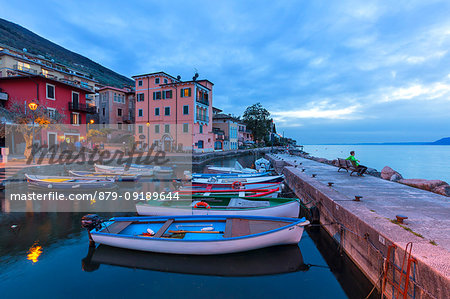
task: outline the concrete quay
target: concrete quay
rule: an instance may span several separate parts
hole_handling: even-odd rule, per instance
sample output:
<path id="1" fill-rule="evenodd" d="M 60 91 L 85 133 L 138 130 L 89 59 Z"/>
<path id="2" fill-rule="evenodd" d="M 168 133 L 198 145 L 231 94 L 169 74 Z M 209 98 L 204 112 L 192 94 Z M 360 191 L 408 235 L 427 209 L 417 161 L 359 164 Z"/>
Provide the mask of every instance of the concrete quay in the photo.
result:
<path id="1" fill-rule="evenodd" d="M 412 258 L 416 261 L 411 264 L 410 279 L 407 298 L 450 298 L 450 198 L 368 175 L 363 177 L 351 176 L 344 170 L 338 172 L 336 167 L 300 157 L 283 154 L 267 154 L 266 156 L 272 163 L 276 171 L 285 175 L 287 184 L 311 211 L 312 218 L 319 221 L 326 231 L 338 242 L 340 246 L 380 291 L 385 272 L 388 279 L 399 282 L 401 271 L 392 270 L 396 268 L 401 270 L 406 244 L 412 241 Z M 388 283 L 385 289 L 388 298 L 396 297 L 392 285 Z M 394 221 L 399 214 L 408 216 L 402 225 Z M 389 261 L 395 263 L 385 271 L 385 262 L 389 251 L 391 252 Z M 354 201 L 355 196 L 362 196 L 361 201 Z M 389 249 L 393 244 L 395 248 Z M 330 187 L 329 182 L 334 183 Z"/>

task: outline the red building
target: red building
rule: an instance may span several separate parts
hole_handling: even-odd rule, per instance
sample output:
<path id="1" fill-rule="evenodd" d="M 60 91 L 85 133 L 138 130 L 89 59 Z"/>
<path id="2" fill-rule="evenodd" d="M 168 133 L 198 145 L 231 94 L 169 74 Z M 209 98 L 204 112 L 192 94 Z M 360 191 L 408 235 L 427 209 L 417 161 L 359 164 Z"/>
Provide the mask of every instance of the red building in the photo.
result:
<path id="1" fill-rule="evenodd" d="M 13 103 L 22 104 L 26 107 L 32 101 L 36 102 L 41 106 L 45 107 L 50 118 L 55 117 L 57 111 L 62 117 L 58 123 L 65 124 L 64 130 L 52 130 L 51 127 L 41 132 L 41 136 L 36 136 L 36 140 L 40 143 L 49 145 L 58 144 L 65 139 L 71 142 L 81 141 L 85 140 L 86 132 L 86 115 L 90 113 L 96 113 L 96 107 L 91 107 L 86 105 L 86 94 L 94 94 L 91 90 L 67 81 L 55 80 L 38 75 L 33 76 L 26 76 L 8 77 L 0 78 L 0 88 L 2 93 L 6 94 L 6 100 L 2 100 L 4 107 L 8 108 L 12 107 Z"/>

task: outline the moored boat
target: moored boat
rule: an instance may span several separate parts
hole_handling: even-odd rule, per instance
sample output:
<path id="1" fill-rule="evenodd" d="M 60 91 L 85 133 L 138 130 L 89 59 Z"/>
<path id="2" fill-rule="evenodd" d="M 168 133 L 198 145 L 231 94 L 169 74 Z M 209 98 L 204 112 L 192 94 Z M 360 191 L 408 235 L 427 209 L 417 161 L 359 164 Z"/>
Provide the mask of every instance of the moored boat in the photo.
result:
<path id="1" fill-rule="evenodd" d="M 32 175 L 25 174 L 28 183 L 33 186 L 48 189 L 86 189 L 107 188 L 111 188 L 115 186 L 115 180 L 112 178 L 91 178 L 58 176 L 54 176 Z"/>
<path id="2" fill-rule="evenodd" d="M 275 198 L 280 194 L 283 188 L 283 183 L 277 183 L 273 184 L 271 183 L 262 188 L 251 188 L 251 185 L 244 186 L 239 189 L 232 189 L 224 188 L 220 186 L 215 186 L 211 185 L 207 186 L 194 186 L 186 185 L 179 188 L 177 192 L 183 195 L 191 195 L 195 194 L 207 196 L 208 195 L 232 195 L 240 197 L 248 196 L 253 197 L 271 197 Z"/>
<path id="3" fill-rule="evenodd" d="M 122 173 L 107 173 L 101 172 L 81 171 L 77 171 L 69 170 L 69 174 L 79 177 L 86 177 L 105 178 L 114 179 L 117 181 L 136 181 L 138 180 L 140 176 L 139 175 Z"/>
<path id="4" fill-rule="evenodd" d="M 237 216 L 184 216 L 162 217 L 117 217 L 103 222 L 91 215 L 83 217 L 82 223 L 88 230 L 93 241 L 100 244 L 129 249 L 174 254 L 185 254 L 202 255 L 223 254 L 247 251 L 279 245 L 297 244 L 300 240 L 305 226 L 310 223 L 303 218 L 299 219 L 271 217 Z"/>
<path id="5" fill-rule="evenodd" d="M 239 189 L 243 186 L 248 186 L 246 185 L 255 186 L 260 186 L 260 184 L 277 183 L 281 182 L 285 179 L 283 175 L 278 175 L 274 176 L 255 177 L 249 178 L 218 178 L 214 177 L 208 178 L 192 178 L 192 186 L 205 186 L 210 185 L 226 187 L 230 187 L 234 189 Z"/>
<path id="6" fill-rule="evenodd" d="M 120 174 L 138 175 L 144 177 L 150 177 L 154 175 L 154 171 L 151 169 L 139 169 L 135 168 L 127 170 L 126 170 L 124 166 L 110 166 L 104 165 L 94 164 L 95 170 L 96 172 Z"/>
<path id="7" fill-rule="evenodd" d="M 132 170 L 136 169 L 139 170 L 144 170 L 149 169 L 147 170 L 152 170 L 156 173 L 163 174 L 169 174 L 173 173 L 173 168 L 168 166 L 151 165 L 137 164 L 129 164 L 128 167 Z M 128 165 L 124 164 L 124 168 L 125 167 Z"/>
<path id="8" fill-rule="evenodd" d="M 269 176 L 271 172 L 260 172 L 256 173 L 202 173 L 184 174 L 191 177 L 189 178 L 208 178 L 212 177 L 223 178 L 245 178 L 258 177 Z"/>
<path id="9" fill-rule="evenodd" d="M 300 208 L 299 200 L 294 198 L 278 198 L 256 197 L 247 197 L 225 196 L 220 195 L 210 196 L 192 195 L 194 196 L 182 196 L 177 200 L 150 200 L 144 203 L 140 203 L 136 204 L 136 209 L 138 214 L 148 216 L 193 215 L 239 215 L 285 217 L 298 217 Z"/>
<path id="10" fill-rule="evenodd" d="M 257 170 L 250 168 L 244 168 L 237 160 L 234 167 L 224 167 L 212 166 L 208 166 L 208 170 L 212 172 L 223 173 L 255 173 L 258 171 Z"/>

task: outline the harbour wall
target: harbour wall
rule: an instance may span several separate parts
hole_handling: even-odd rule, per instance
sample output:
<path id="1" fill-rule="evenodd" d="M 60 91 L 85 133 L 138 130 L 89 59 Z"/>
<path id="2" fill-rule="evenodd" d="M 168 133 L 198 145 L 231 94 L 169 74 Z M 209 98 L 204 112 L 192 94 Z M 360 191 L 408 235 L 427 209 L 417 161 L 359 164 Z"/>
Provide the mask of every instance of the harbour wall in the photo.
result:
<path id="1" fill-rule="evenodd" d="M 408 227 L 397 225 L 391 220 L 365 206 L 363 201 L 358 202 L 349 197 L 349 193 L 329 186 L 327 180 L 344 184 L 343 179 L 347 179 L 348 174 L 337 173 L 337 168 L 329 165 L 316 165 L 321 163 L 296 157 L 286 158 L 287 155 L 268 154 L 265 158 L 269 159 L 277 172 L 285 175 L 286 184 L 292 189 L 296 196 L 302 200 L 306 214 L 313 222 L 320 224 L 333 238 L 358 267 L 377 288 L 381 292 L 385 275 L 388 280 L 399 282 L 400 272 L 393 269 L 396 267 L 401 270 L 404 257 L 406 244 L 412 242 L 414 248 L 411 258 L 410 281 L 407 288 L 408 294 L 406 298 L 450 298 L 449 265 L 448 259 L 449 255 L 448 248 L 437 246 L 419 234 L 414 234 Z M 398 294 L 389 282 L 384 289 L 388 298 L 393 298 Z M 312 170 L 317 173 L 320 167 L 326 169 L 320 174 L 321 180 L 313 177 Z M 375 184 L 384 180 L 373 177 L 368 179 Z M 389 267 L 387 272 L 385 262 L 388 256 L 390 250 Z M 406 273 L 407 267 L 405 262 L 403 269 Z M 440 227 L 429 227 L 436 230 Z M 347 190 L 353 186 L 346 186 Z M 405 281 L 403 276 L 403 286 Z M 330 176 L 326 177 L 327 172 Z"/>

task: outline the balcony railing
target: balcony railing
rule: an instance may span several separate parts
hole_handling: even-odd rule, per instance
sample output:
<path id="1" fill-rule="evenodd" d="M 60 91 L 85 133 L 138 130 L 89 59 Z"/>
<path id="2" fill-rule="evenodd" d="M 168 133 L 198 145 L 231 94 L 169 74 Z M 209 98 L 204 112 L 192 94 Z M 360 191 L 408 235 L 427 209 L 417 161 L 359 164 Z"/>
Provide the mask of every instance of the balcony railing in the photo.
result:
<path id="1" fill-rule="evenodd" d="M 130 124 L 134 123 L 134 117 L 127 116 L 123 116 L 122 119 L 123 122 L 126 123 Z"/>
<path id="2" fill-rule="evenodd" d="M 200 115 L 198 113 L 196 117 L 197 121 L 200 121 L 209 122 L 209 117 L 206 115 Z"/>
<path id="3" fill-rule="evenodd" d="M 206 99 L 197 98 L 196 100 L 197 102 L 202 104 L 205 105 L 209 106 L 209 101 Z"/>
<path id="4" fill-rule="evenodd" d="M 97 112 L 97 108 L 95 107 L 91 107 L 85 104 L 81 103 L 75 103 L 69 102 L 69 110 L 74 111 L 84 112 L 87 113 L 91 113 L 93 114 Z"/>
<path id="5" fill-rule="evenodd" d="M 37 70 L 32 69 L 27 67 L 19 66 L 18 64 L 14 64 L 16 65 L 13 65 L 13 67 L 16 71 L 17 70 L 28 73 L 37 75 Z"/>

